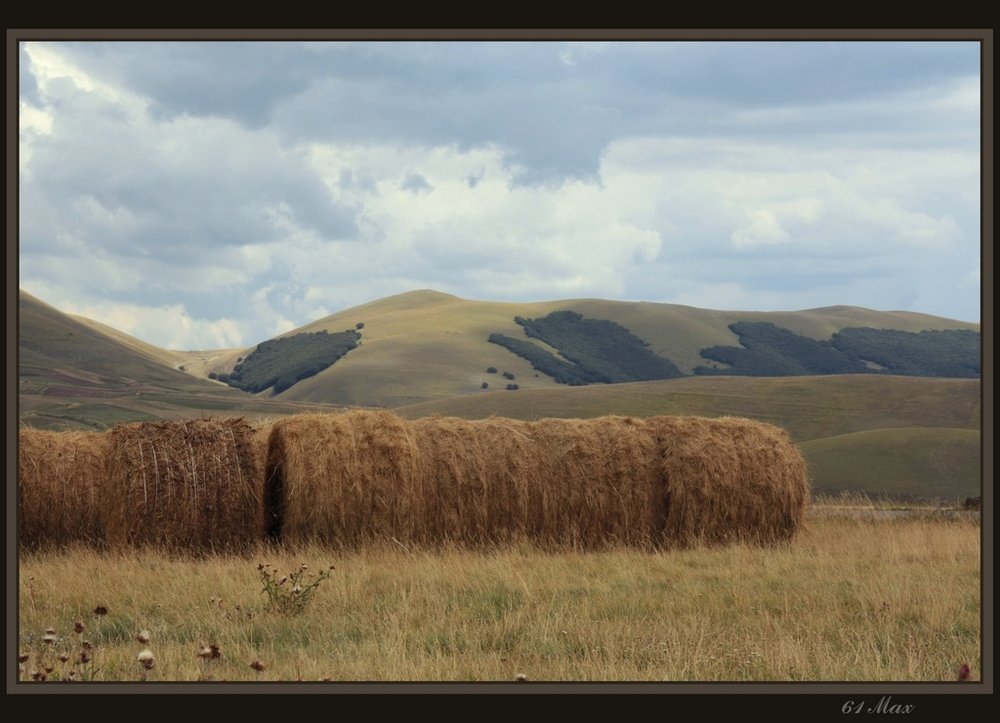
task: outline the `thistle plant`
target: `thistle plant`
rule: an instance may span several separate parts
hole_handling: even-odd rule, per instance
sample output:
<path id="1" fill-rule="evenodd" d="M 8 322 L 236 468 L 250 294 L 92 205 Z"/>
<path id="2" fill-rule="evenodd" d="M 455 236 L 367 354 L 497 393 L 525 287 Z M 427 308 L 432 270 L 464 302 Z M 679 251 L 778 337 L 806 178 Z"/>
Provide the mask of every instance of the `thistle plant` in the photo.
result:
<path id="1" fill-rule="evenodd" d="M 202 669 L 199 678 L 200 681 L 209 681 L 213 680 L 213 662 L 221 657 L 221 652 L 219 647 L 215 644 L 207 644 L 201 646 L 199 650 L 198 655 L 201 661 Z"/>
<path id="2" fill-rule="evenodd" d="M 149 671 L 155 667 L 155 658 L 152 652 L 147 648 L 138 653 L 137 660 L 141 668 L 140 679 L 145 682 L 148 678 Z"/>
<path id="3" fill-rule="evenodd" d="M 302 612 L 317 589 L 320 583 L 329 578 L 335 567 L 331 566 L 317 575 L 308 571 L 307 565 L 302 564 L 298 570 L 287 575 L 280 574 L 278 569 L 266 564 L 258 564 L 258 569 L 263 585 L 261 594 L 267 596 L 266 604 L 271 611 L 286 615 L 297 614 Z"/>
<path id="4" fill-rule="evenodd" d="M 60 635 L 55 628 L 47 628 L 42 636 L 30 631 L 26 636 L 29 642 L 29 650 L 18 654 L 19 679 L 41 682 L 48 681 L 88 681 L 94 679 L 95 671 L 93 663 L 93 644 L 83 638 L 87 626 L 79 619 L 73 623 L 73 628 L 78 637 L 78 644 L 74 646 L 71 639 Z M 40 640 L 42 645 L 36 650 L 35 640 Z"/>

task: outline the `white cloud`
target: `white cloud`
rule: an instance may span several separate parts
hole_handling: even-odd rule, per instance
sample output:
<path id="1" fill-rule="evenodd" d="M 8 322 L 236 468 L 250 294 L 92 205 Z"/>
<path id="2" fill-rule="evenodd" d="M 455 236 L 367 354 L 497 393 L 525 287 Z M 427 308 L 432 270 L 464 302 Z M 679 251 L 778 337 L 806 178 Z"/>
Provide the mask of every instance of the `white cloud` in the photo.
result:
<path id="1" fill-rule="evenodd" d="M 763 245 L 771 245 L 789 242 L 791 238 L 789 234 L 779 223 L 774 213 L 765 209 L 743 209 L 750 221 L 749 225 L 738 229 L 731 236 L 735 248 L 748 248 Z"/>
<path id="2" fill-rule="evenodd" d="M 209 320 L 201 320 L 193 318 L 183 304 L 155 308 L 129 304 L 101 302 L 78 304 L 69 301 L 58 308 L 65 313 L 81 316 L 95 320 L 140 339 L 154 339 L 157 346 L 172 350 L 241 348 L 246 331 L 245 324 L 225 318 Z"/>

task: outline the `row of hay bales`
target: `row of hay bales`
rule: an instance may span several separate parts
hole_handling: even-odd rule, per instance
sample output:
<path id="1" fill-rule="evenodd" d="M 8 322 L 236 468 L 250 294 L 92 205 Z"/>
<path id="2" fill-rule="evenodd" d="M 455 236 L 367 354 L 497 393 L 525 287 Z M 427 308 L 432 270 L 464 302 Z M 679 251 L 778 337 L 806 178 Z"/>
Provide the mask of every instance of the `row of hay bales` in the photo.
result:
<path id="1" fill-rule="evenodd" d="M 116 548 L 155 545 L 192 550 L 236 550 L 260 541 L 263 522 L 263 467 L 267 436 L 241 419 L 122 424 L 105 433 L 44 431 L 27 428 L 19 431 L 18 526 L 20 546 L 28 549 L 81 543 Z"/>
<path id="2" fill-rule="evenodd" d="M 21 431 L 19 485 L 20 540 L 26 546 L 82 541 L 118 548 L 151 545 L 190 550 L 241 550 L 267 539 L 293 544 L 315 542 L 344 549 L 391 541 L 407 547 L 449 544 L 479 548 L 527 540 L 544 547 L 594 548 L 618 544 L 656 548 L 737 542 L 772 543 L 790 539 L 801 526 L 809 494 L 805 463 L 783 429 L 746 419 L 681 417 L 515 420 L 495 417 L 477 421 L 437 416 L 408 421 L 384 411 L 354 411 L 331 415 L 298 415 L 255 427 L 240 419 L 125 424 L 103 434 Z"/>

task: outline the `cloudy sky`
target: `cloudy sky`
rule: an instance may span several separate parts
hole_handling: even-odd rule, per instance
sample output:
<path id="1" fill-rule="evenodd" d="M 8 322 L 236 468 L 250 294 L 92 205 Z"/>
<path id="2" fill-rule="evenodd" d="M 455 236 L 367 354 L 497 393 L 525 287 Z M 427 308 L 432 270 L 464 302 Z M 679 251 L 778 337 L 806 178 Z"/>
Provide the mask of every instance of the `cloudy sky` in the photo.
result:
<path id="1" fill-rule="evenodd" d="M 207 349 L 249 346 L 342 309 L 405 291 L 428 288 L 479 301 L 534 301 L 588 297 L 674 303 L 714 309 L 796 310 L 843 304 L 980 321 L 980 45 L 969 42 L 23 42 L 19 43 L 19 287 L 65 312 L 87 316 L 164 348 Z"/>

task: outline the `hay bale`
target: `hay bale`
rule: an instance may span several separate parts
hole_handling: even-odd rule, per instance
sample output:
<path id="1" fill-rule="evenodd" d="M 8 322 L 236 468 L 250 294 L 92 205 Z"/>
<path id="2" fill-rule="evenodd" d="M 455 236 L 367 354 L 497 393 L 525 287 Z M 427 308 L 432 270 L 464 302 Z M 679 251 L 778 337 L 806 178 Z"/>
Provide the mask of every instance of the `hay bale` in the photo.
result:
<path id="1" fill-rule="evenodd" d="M 665 543 L 678 546 L 735 543 L 771 544 L 790 539 L 802 525 L 808 500 L 808 476 L 805 462 L 785 430 L 766 423 L 737 418 L 662 417 L 647 419 L 647 424 L 659 445 L 666 496 Z"/>
<path id="2" fill-rule="evenodd" d="M 420 502 L 421 493 L 410 489 L 416 456 L 406 424 L 398 417 L 388 412 L 355 411 L 332 415 L 312 414 L 291 416 L 274 422 L 269 440 L 265 490 L 268 532 L 272 538 L 294 543 L 314 541 L 350 548 L 378 539 L 408 539 L 413 536 L 412 524 L 420 515 L 413 512 L 411 505 Z"/>
<path id="3" fill-rule="evenodd" d="M 487 419 L 475 422 L 473 428 L 482 460 L 481 464 L 487 509 L 487 532 L 483 540 L 486 544 L 502 545 L 517 541 L 533 539 L 542 522 L 536 506 L 531 503 L 542 483 L 537 457 L 538 445 L 535 432 L 530 422 L 493 416 Z"/>
<path id="4" fill-rule="evenodd" d="M 420 503 L 414 506 L 418 518 L 413 526 L 413 542 L 438 543 L 448 540 L 458 543 L 484 543 L 489 530 L 488 488 L 483 456 L 479 446 L 474 423 L 460 418 L 434 416 L 411 421 L 412 437 L 418 460 L 415 470 L 415 488 L 420 490 Z"/>
<path id="5" fill-rule="evenodd" d="M 53 546 L 59 547 L 78 542 L 95 545 L 103 543 L 104 533 L 98 504 L 104 480 L 107 445 L 107 437 L 103 433 L 74 431 L 55 432 L 26 428 L 19 431 L 18 492 L 18 530 L 20 546 L 30 549 Z"/>
<path id="6" fill-rule="evenodd" d="M 253 428 L 241 418 L 222 420 L 210 419 L 182 422 L 155 422 L 118 425 L 109 432 L 108 483 L 103 508 L 108 540 L 114 548 L 154 545 L 176 550 L 204 552 L 213 551 L 244 551 L 263 538 L 263 477 Z"/>
<path id="7" fill-rule="evenodd" d="M 269 440 L 265 493 L 269 528 L 274 538 L 297 542 L 317 541 L 352 548 L 376 541 L 431 545 L 454 544 L 478 548 L 527 539 L 544 547 L 598 548 L 610 545 L 662 546 L 741 541 L 769 542 L 789 538 L 802 522 L 807 496 L 805 464 L 783 430 L 750 420 L 659 417 L 648 420 L 609 416 L 589 420 L 551 419 L 529 422 L 494 417 L 477 421 L 437 416 L 407 422 L 389 412 L 356 411 L 334 415 L 301 415 L 274 422 Z"/>
<path id="8" fill-rule="evenodd" d="M 616 545 L 649 546 L 655 542 L 663 525 L 663 500 L 658 448 L 642 421 L 626 417 L 607 416 L 588 420 L 568 419 L 546 419 L 530 424 L 530 432 L 535 440 L 536 479 L 529 489 L 529 527 L 532 538 L 544 545 L 566 545 L 587 549 Z"/>

